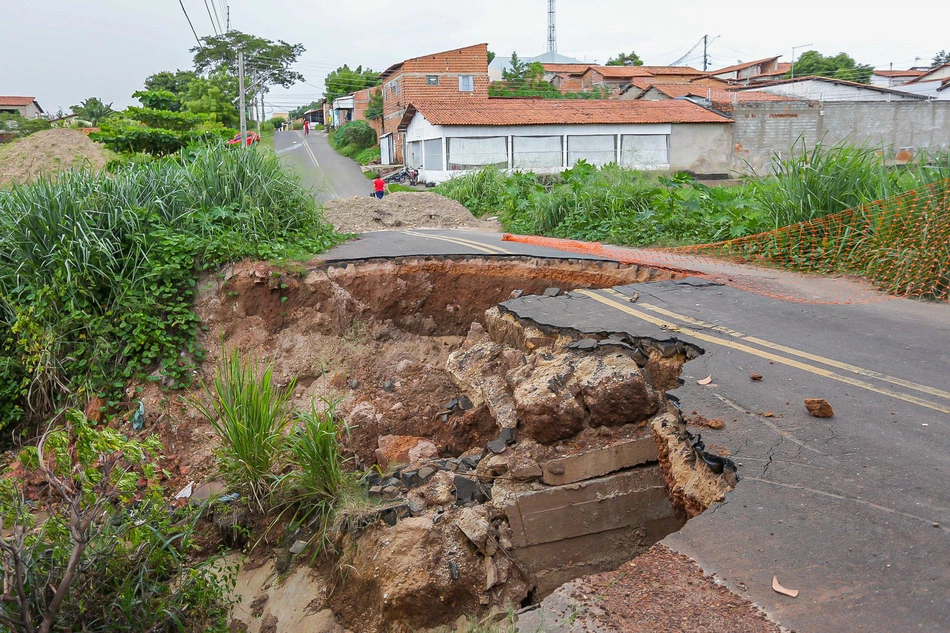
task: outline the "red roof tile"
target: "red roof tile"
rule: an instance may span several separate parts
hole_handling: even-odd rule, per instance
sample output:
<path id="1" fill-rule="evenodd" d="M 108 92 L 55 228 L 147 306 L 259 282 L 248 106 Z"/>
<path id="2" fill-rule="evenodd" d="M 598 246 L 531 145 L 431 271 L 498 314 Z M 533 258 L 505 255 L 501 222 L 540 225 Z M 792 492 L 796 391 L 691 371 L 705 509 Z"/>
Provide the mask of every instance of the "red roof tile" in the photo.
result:
<path id="1" fill-rule="evenodd" d="M 653 73 L 644 70 L 642 66 L 602 66 L 590 65 L 590 70 L 598 73 L 605 78 L 617 78 L 621 79 L 637 77 L 652 77 Z"/>
<path id="2" fill-rule="evenodd" d="M 24 106 L 29 105 L 35 101 L 35 97 L 11 96 L 0 96 L 0 106 Z"/>
<path id="3" fill-rule="evenodd" d="M 583 74 L 592 64 L 571 64 L 549 63 L 543 63 L 542 65 L 546 72 L 558 74 L 577 75 Z"/>
<path id="4" fill-rule="evenodd" d="M 524 99 L 499 98 L 501 99 L 436 101 L 410 104 L 399 128 L 405 129 L 415 112 L 420 112 L 432 125 L 474 126 L 498 126 L 564 124 L 640 124 L 663 123 L 732 123 L 729 119 L 688 101 L 652 101 L 570 100 Z"/>
<path id="5" fill-rule="evenodd" d="M 697 76 L 706 74 L 704 72 L 691 67 L 681 66 L 640 66 L 639 68 L 653 75 L 695 75 Z"/>
<path id="6" fill-rule="evenodd" d="M 872 74 L 884 77 L 919 77 L 924 75 L 928 71 L 912 70 L 874 70 Z"/>
<path id="7" fill-rule="evenodd" d="M 651 88 L 656 90 L 671 98 L 692 96 L 707 99 L 714 103 L 728 103 L 758 101 L 795 101 L 796 99 L 789 97 L 751 90 L 747 91 L 722 91 L 695 84 L 654 84 Z"/>
<path id="8" fill-rule="evenodd" d="M 779 56 L 775 56 L 745 63 L 741 63 L 709 72 L 710 75 L 717 75 L 742 70 L 748 68 L 767 62 L 771 62 L 777 60 Z"/>

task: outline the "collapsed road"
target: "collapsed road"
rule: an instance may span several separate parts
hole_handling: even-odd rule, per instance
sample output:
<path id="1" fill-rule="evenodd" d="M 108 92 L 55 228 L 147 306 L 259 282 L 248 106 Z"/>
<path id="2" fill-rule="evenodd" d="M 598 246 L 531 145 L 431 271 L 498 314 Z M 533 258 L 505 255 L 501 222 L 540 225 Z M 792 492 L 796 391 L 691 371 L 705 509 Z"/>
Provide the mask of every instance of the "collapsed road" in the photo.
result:
<path id="1" fill-rule="evenodd" d="M 350 392 L 349 419 L 361 429 L 347 448 L 366 466 L 379 463 L 381 473 L 368 485 L 385 504 L 338 535 L 354 574 L 325 601 L 344 624 L 434 626 L 456 615 L 510 602 L 536 604 L 571 579 L 613 568 L 658 541 L 694 560 L 736 594 L 764 609 L 773 621 L 795 631 L 940 629 L 949 618 L 950 570 L 937 562 L 950 556 L 950 493 L 946 491 L 950 360 L 949 306 L 898 300 L 857 304 L 788 302 L 706 279 L 501 241 L 499 235 L 466 231 L 411 230 L 368 235 L 331 251 L 316 267 L 293 276 L 252 266 L 236 267 L 203 294 L 207 338 L 243 348 L 274 350 L 279 371 L 300 376 L 304 399 L 329 385 Z M 804 399 L 822 398 L 833 404 L 833 418 L 810 417 Z M 801 591 L 796 599 L 772 591 L 774 576 Z M 355 358 L 345 372 L 334 371 L 325 360 L 348 354 Z M 722 421 L 720 430 L 688 431 L 683 422 Z M 377 569 L 404 571 L 381 578 Z"/>

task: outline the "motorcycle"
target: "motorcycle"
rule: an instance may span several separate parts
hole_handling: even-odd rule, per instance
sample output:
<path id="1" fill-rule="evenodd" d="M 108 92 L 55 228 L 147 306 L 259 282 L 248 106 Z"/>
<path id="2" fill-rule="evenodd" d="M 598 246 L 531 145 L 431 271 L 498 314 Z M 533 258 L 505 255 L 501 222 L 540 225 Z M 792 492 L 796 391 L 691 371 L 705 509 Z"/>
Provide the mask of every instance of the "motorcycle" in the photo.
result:
<path id="1" fill-rule="evenodd" d="M 402 183 L 408 181 L 409 185 L 416 186 L 419 181 L 419 169 L 406 167 L 403 169 L 386 176 L 382 179 L 388 183 Z"/>

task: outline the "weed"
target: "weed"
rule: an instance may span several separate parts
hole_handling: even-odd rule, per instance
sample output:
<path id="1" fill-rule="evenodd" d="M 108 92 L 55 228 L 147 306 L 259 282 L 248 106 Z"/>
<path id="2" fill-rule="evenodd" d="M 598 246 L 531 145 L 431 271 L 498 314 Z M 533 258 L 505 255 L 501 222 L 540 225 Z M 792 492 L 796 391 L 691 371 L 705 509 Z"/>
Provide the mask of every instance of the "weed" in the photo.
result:
<path id="1" fill-rule="evenodd" d="M 295 378 L 282 388 L 275 383 L 272 364 L 259 370 L 255 357 L 244 358 L 237 349 L 222 354 L 212 385 L 203 385 L 210 405 L 194 398 L 194 405 L 210 422 L 223 443 L 217 452 L 219 467 L 227 482 L 250 493 L 256 501 L 260 510 L 264 512 L 264 501 L 275 482 L 273 470 L 281 458 L 285 432 L 291 420 L 288 401 L 296 385 Z"/>

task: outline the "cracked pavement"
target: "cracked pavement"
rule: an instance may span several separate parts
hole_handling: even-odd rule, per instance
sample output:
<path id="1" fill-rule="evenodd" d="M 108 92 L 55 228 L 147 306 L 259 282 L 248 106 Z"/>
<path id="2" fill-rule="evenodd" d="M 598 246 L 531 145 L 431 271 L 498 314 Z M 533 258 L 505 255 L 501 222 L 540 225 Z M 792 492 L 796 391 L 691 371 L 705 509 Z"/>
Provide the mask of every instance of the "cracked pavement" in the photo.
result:
<path id="1" fill-rule="evenodd" d="M 576 291 L 567 297 L 514 299 L 503 304 L 512 312 L 539 322 L 594 333 L 620 332 L 662 340 L 671 336 L 701 346 L 706 353 L 683 368 L 684 385 L 675 391 L 684 413 L 724 419 L 723 431 L 700 430 L 709 450 L 727 453 L 739 466 L 740 483 L 724 500 L 663 541 L 670 549 L 686 554 L 738 594 L 752 600 L 783 626 L 795 631 L 944 631 L 950 616 L 950 495 L 946 482 L 950 467 L 950 394 L 945 391 L 950 382 L 950 306 L 899 300 L 837 306 L 788 302 L 713 283 L 679 280 L 641 284 L 604 291 Z M 823 420 L 807 415 L 804 398 L 826 398 L 836 414 Z M 771 591 L 772 576 L 801 592 L 795 600 Z M 764 375 L 763 381 L 751 381 L 750 372 Z M 711 374 L 712 384 L 697 384 Z"/>

